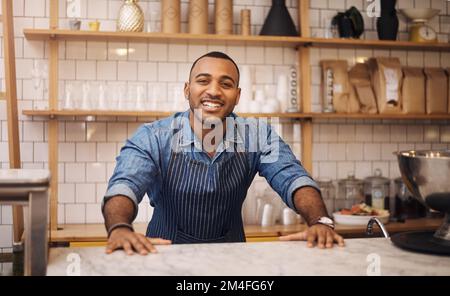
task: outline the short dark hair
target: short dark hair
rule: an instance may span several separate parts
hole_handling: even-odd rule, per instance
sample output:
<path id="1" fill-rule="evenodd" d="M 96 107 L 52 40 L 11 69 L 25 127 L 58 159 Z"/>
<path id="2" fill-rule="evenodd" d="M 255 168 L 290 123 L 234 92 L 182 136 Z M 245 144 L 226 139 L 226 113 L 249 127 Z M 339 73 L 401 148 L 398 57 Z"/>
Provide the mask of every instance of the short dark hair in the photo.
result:
<path id="1" fill-rule="evenodd" d="M 191 67 L 189 74 L 189 79 L 190 79 L 192 72 L 193 69 L 199 60 L 206 57 L 218 58 L 228 60 L 232 62 L 236 69 L 238 74 L 237 85 L 238 88 L 239 84 L 240 72 L 238 67 L 234 60 L 229 56 L 226 54 L 222 52 L 216 51 L 212 51 L 201 56 L 195 60 Z"/>

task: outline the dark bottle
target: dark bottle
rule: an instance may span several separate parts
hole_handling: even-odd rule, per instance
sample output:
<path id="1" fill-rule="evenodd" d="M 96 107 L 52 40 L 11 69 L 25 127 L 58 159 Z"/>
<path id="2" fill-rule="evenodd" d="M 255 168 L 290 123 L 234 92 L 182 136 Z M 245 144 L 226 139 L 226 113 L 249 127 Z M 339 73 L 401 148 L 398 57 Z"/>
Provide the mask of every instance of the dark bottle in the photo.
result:
<path id="1" fill-rule="evenodd" d="M 397 38 L 399 23 L 396 10 L 395 8 L 396 4 L 396 0 L 381 0 L 381 11 L 380 16 L 377 20 L 377 26 L 378 38 L 381 40 L 396 40 Z"/>

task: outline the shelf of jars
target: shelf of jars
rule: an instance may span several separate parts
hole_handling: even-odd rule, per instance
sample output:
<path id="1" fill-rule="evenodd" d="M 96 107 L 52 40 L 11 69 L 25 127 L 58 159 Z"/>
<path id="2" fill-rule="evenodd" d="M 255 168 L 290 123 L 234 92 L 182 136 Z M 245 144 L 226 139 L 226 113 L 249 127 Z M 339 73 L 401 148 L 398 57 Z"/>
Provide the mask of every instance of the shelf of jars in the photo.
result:
<path id="1" fill-rule="evenodd" d="M 421 43 L 405 41 L 368 40 L 358 39 L 334 38 L 313 38 L 299 37 L 277 36 L 267 36 L 251 35 L 249 36 L 235 35 L 200 34 L 178 33 L 140 32 L 89 31 L 79 31 L 59 29 L 24 29 L 23 32 L 27 40 L 42 40 L 47 41 L 51 40 L 72 41 L 125 41 L 134 42 L 191 43 L 199 42 L 206 43 L 224 43 L 229 44 L 260 45 L 279 46 L 295 48 L 302 46 L 308 47 L 325 48 L 354 48 L 377 49 L 416 50 L 431 51 L 450 51 L 450 43 L 438 42 L 440 43 Z"/>

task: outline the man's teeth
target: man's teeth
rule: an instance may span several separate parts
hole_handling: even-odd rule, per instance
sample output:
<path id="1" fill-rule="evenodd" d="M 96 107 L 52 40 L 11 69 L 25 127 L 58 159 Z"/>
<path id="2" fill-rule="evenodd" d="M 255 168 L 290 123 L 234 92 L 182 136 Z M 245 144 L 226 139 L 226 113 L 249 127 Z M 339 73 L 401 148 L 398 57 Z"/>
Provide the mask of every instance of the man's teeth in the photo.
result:
<path id="1" fill-rule="evenodd" d="M 222 105 L 214 103 L 208 102 L 203 102 L 203 105 L 209 107 L 217 108 L 221 106 Z"/>

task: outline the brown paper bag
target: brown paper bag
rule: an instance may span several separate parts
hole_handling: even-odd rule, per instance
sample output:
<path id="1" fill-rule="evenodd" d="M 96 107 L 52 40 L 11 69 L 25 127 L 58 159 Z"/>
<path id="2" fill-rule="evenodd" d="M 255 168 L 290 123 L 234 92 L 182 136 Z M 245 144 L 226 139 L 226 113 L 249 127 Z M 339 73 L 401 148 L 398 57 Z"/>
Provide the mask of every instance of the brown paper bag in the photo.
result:
<path id="1" fill-rule="evenodd" d="M 369 67 L 371 70 L 371 80 L 377 100 L 377 105 L 379 113 L 401 113 L 402 99 L 401 95 L 402 77 L 402 73 L 400 60 L 397 58 L 380 57 L 369 60 Z"/>
<path id="2" fill-rule="evenodd" d="M 445 73 L 444 69 L 438 68 L 425 68 L 424 71 L 426 78 L 426 110 L 427 114 L 437 114 L 448 113 L 448 78 Z"/>
<path id="3" fill-rule="evenodd" d="M 324 60 L 320 62 L 322 69 L 322 104 L 324 112 L 351 113 L 355 113 L 359 111 L 359 102 L 350 99 L 350 85 L 347 72 L 348 64 L 346 60 Z"/>
<path id="4" fill-rule="evenodd" d="M 352 101 L 356 100 L 360 106 L 360 111 L 363 113 L 375 114 L 378 112 L 376 102 L 375 96 L 371 85 L 369 68 L 367 64 L 361 63 L 357 63 L 349 72 L 349 80 L 352 86 L 350 93 L 350 100 Z"/>
<path id="5" fill-rule="evenodd" d="M 349 87 L 350 91 L 349 98 L 347 105 L 347 113 L 359 113 L 361 110 L 361 105 L 357 97 L 356 91 L 355 90 L 351 85 L 349 82 Z"/>
<path id="6" fill-rule="evenodd" d="M 425 108 L 425 77 L 422 68 L 404 67 L 403 70 L 403 83 L 402 88 L 403 112 L 413 114 L 424 114 L 426 109 Z"/>

